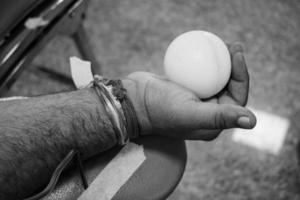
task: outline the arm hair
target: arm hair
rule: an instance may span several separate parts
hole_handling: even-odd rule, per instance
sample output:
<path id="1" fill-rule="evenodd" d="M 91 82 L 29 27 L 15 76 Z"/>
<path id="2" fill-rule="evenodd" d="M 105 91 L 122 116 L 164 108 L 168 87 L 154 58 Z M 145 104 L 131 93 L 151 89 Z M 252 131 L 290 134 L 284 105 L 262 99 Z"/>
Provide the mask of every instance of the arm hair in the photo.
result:
<path id="1" fill-rule="evenodd" d="M 93 89 L 89 88 L 72 92 L 43 96 L 22 100 L 14 100 L 0 103 L 0 199 L 22 199 L 31 195 L 39 188 L 47 184 L 52 173 L 59 163 L 71 149 L 78 149 L 84 159 L 85 159 L 110 148 L 116 144 L 116 137 L 111 126 L 110 122 L 105 113 L 104 107 L 100 102 Z"/>

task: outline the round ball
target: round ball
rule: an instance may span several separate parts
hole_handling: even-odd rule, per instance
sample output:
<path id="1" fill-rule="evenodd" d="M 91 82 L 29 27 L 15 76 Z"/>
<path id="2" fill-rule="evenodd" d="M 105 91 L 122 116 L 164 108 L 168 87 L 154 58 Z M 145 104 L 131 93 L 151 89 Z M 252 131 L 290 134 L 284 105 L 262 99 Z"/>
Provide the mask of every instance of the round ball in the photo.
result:
<path id="1" fill-rule="evenodd" d="M 231 65 L 230 54 L 225 43 L 217 36 L 212 33 L 203 31 L 190 31 L 179 36 L 173 40 L 167 49 L 164 60 L 165 73 L 170 80 L 183 86 L 193 91 L 200 98 L 209 98 L 221 91 L 227 83 L 229 79 L 231 71 Z"/>

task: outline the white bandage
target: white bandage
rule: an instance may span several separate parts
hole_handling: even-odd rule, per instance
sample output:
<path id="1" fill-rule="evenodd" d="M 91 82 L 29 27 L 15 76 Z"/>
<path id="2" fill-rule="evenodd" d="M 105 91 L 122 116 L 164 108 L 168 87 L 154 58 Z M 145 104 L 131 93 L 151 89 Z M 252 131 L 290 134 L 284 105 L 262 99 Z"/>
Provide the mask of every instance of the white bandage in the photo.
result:
<path id="1" fill-rule="evenodd" d="M 73 81 L 76 87 L 76 88 L 81 89 L 85 87 L 90 83 L 93 81 L 93 75 L 91 69 L 91 62 L 87 61 L 84 61 L 76 57 L 71 57 L 70 60 L 71 73 Z"/>
<path id="2" fill-rule="evenodd" d="M 128 143 L 110 162 L 99 174 L 94 180 L 88 188 L 82 194 L 77 200 L 110 200 L 127 181 L 134 173 L 138 168 L 145 160 L 144 149 L 142 145 L 138 145 L 133 143 Z"/>

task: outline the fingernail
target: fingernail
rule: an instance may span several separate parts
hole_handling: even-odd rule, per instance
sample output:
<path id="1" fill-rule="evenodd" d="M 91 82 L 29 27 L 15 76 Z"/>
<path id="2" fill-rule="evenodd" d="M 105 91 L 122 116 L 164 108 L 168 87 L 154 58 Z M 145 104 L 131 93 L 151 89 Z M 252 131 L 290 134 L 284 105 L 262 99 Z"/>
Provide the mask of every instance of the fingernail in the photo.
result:
<path id="1" fill-rule="evenodd" d="M 251 128 L 250 118 L 245 116 L 241 117 L 237 120 L 237 122 L 240 128 Z"/>

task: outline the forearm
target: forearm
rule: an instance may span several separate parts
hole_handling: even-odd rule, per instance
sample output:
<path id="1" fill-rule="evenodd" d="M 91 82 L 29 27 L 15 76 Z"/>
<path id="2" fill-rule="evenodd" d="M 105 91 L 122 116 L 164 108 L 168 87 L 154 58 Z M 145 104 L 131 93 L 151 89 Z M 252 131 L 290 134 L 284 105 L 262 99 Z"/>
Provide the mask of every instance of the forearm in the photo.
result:
<path id="1" fill-rule="evenodd" d="M 84 89 L 84 90 L 32 98 L 25 100 L 18 100 L 6 102 L 0 102 L 0 186 L 0 199 L 6 199 L 13 198 L 20 199 L 30 194 L 43 185 L 46 184 L 55 168 L 71 149 L 75 149 L 79 150 L 84 159 L 112 147 L 116 144 L 116 138 L 111 126 L 111 124 L 105 113 L 103 106 L 92 89 Z"/>

